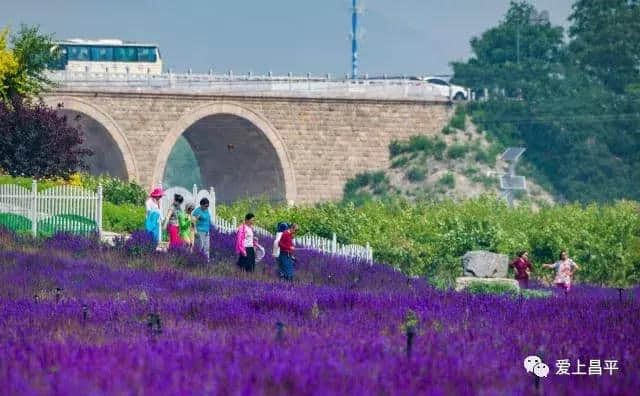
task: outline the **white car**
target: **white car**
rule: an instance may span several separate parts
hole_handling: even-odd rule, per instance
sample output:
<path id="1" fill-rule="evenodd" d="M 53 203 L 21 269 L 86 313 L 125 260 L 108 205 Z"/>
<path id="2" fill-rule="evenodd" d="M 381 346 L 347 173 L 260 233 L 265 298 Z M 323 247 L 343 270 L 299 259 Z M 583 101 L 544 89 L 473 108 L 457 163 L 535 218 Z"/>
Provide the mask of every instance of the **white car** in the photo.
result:
<path id="1" fill-rule="evenodd" d="M 468 100 L 468 93 L 466 88 L 461 86 L 451 84 L 447 81 L 442 78 L 438 77 L 423 77 L 422 80 L 430 84 L 435 88 L 436 92 L 440 93 L 443 96 L 450 98 L 454 100 Z"/>

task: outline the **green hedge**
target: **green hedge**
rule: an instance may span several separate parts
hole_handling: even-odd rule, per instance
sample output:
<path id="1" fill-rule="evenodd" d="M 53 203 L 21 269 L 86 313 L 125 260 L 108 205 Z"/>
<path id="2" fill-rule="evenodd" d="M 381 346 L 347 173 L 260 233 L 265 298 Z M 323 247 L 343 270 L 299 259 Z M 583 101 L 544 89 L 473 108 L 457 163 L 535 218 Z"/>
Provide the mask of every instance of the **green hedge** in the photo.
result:
<path id="1" fill-rule="evenodd" d="M 109 202 L 105 202 L 103 205 L 103 230 L 121 233 L 130 233 L 136 230 L 143 228 L 146 214 L 145 207 L 129 204 L 115 205 Z"/>

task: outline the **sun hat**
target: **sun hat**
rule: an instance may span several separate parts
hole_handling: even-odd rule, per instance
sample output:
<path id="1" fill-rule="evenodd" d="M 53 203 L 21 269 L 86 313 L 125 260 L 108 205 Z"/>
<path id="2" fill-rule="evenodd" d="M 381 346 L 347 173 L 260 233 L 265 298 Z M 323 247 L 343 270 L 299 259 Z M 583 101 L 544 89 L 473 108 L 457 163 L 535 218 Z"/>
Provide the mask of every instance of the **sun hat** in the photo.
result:
<path id="1" fill-rule="evenodd" d="M 158 187 L 159 188 L 155 188 L 150 194 L 150 197 L 155 198 L 161 198 L 164 194 L 162 188 Z"/>

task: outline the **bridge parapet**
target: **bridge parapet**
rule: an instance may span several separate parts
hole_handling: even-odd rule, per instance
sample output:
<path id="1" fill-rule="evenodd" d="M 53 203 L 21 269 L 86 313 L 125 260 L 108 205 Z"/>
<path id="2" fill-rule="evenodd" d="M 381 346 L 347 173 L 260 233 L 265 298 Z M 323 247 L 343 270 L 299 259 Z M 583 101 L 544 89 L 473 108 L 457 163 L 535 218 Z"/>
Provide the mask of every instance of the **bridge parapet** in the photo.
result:
<path id="1" fill-rule="evenodd" d="M 74 91 L 100 90 L 102 92 L 120 92 L 217 95 L 266 97 L 334 98 L 424 101 L 447 102 L 451 100 L 431 84 L 419 80 L 399 79 L 333 79 L 329 77 L 253 75 L 211 74 L 197 74 L 187 73 L 183 74 L 165 73 L 157 75 L 147 74 L 97 73 L 57 71 L 48 73 L 48 77 L 57 84 L 60 89 Z"/>

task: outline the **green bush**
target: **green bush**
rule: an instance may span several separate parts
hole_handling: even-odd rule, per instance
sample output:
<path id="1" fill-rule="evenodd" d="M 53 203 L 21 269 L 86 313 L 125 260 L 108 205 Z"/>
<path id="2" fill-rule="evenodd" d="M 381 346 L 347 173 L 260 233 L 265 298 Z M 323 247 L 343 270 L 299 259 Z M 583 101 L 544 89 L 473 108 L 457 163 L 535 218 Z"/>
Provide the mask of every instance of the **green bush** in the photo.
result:
<path id="1" fill-rule="evenodd" d="M 406 151 L 405 149 L 405 145 L 400 142 L 398 142 L 400 141 L 393 139 L 389 145 L 390 157 L 392 158 Z"/>
<path id="2" fill-rule="evenodd" d="M 32 178 L 22 177 L 14 177 L 7 175 L 0 175 L 0 185 L 7 184 L 15 184 L 30 190 L 32 189 Z M 61 179 L 51 180 L 43 179 L 45 180 L 39 180 L 37 186 L 37 190 L 40 191 L 51 188 L 56 186 L 65 184 L 65 181 Z"/>
<path id="3" fill-rule="evenodd" d="M 455 187 L 455 176 L 451 173 L 449 172 L 441 177 L 438 181 L 439 186 L 440 185 L 451 189 Z"/>
<path id="4" fill-rule="evenodd" d="M 464 170 L 464 175 L 470 178 L 473 177 L 478 174 L 479 171 L 478 168 L 473 167 L 469 167 Z"/>
<path id="5" fill-rule="evenodd" d="M 521 296 L 526 299 L 533 298 L 545 298 L 551 296 L 553 292 L 546 290 L 520 289 L 509 283 L 491 283 L 479 281 L 471 282 L 466 290 L 473 294 L 488 294 L 505 295 L 513 297 L 517 297 Z"/>
<path id="6" fill-rule="evenodd" d="M 474 159 L 478 162 L 486 164 L 489 163 L 489 156 L 487 152 L 480 147 L 479 147 L 474 151 L 476 151 Z"/>
<path id="7" fill-rule="evenodd" d="M 433 144 L 431 139 L 424 135 L 416 135 L 410 137 L 407 147 L 407 151 L 412 152 L 429 152 Z"/>
<path id="8" fill-rule="evenodd" d="M 432 155 L 437 158 L 442 159 L 442 154 L 446 148 L 446 144 L 442 139 L 438 138 L 432 139 L 424 135 L 416 135 L 409 138 L 407 142 L 392 141 L 389 147 L 392 158 L 403 153 L 410 153 L 412 159 L 417 157 L 419 153 L 423 153 L 426 155 Z"/>
<path id="9" fill-rule="evenodd" d="M 407 179 L 412 182 L 416 182 L 423 181 L 426 177 L 426 173 L 424 169 L 416 167 L 412 167 L 407 173 Z"/>
<path id="10" fill-rule="evenodd" d="M 456 108 L 455 113 L 450 122 L 449 125 L 453 128 L 461 130 L 465 130 L 466 128 L 466 110 L 464 106 L 459 104 Z"/>
<path id="11" fill-rule="evenodd" d="M 82 187 L 96 191 L 99 184 L 103 185 L 102 186 L 104 200 L 112 203 L 116 205 L 125 204 L 140 205 L 140 206 L 144 205 L 147 194 L 141 186 L 134 182 L 123 181 L 117 178 L 102 176 L 98 177 L 90 175 L 82 174 L 81 179 Z"/>
<path id="12" fill-rule="evenodd" d="M 121 233 L 123 232 L 130 233 L 136 230 L 144 228 L 144 224 L 146 213 L 145 207 L 129 204 L 115 205 L 109 202 L 104 202 L 103 207 L 103 230 Z"/>
<path id="13" fill-rule="evenodd" d="M 468 151 L 469 151 L 469 147 L 467 145 L 463 144 L 454 144 L 450 146 L 449 147 L 447 151 L 447 157 L 450 159 L 455 159 L 464 158 Z"/>
<path id="14" fill-rule="evenodd" d="M 506 282 L 492 282 L 492 283 L 480 281 L 472 281 L 469 285 L 466 290 L 473 294 L 519 294 L 519 289 L 515 286 Z"/>
<path id="15" fill-rule="evenodd" d="M 495 186 L 499 183 L 497 177 L 492 177 L 482 174 L 478 174 L 471 177 L 472 182 L 481 183 L 487 188 L 489 188 Z"/>
<path id="16" fill-rule="evenodd" d="M 365 172 L 357 174 L 354 178 L 348 180 L 344 188 L 343 199 L 361 204 L 373 198 L 373 196 L 367 191 L 361 191 L 361 189 L 368 187 L 377 195 L 386 196 L 390 188 L 389 181 L 383 170 L 375 172 Z"/>
<path id="17" fill-rule="evenodd" d="M 451 134 L 456 133 L 456 130 L 452 128 L 448 125 L 447 125 L 441 130 L 442 134 L 447 135 Z"/>
<path id="18" fill-rule="evenodd" d="M 409 159 L 405 156 L 394 159 L 391 163 L 391 168 L 399 168 L 403 167 L 408 163 Z"/>

